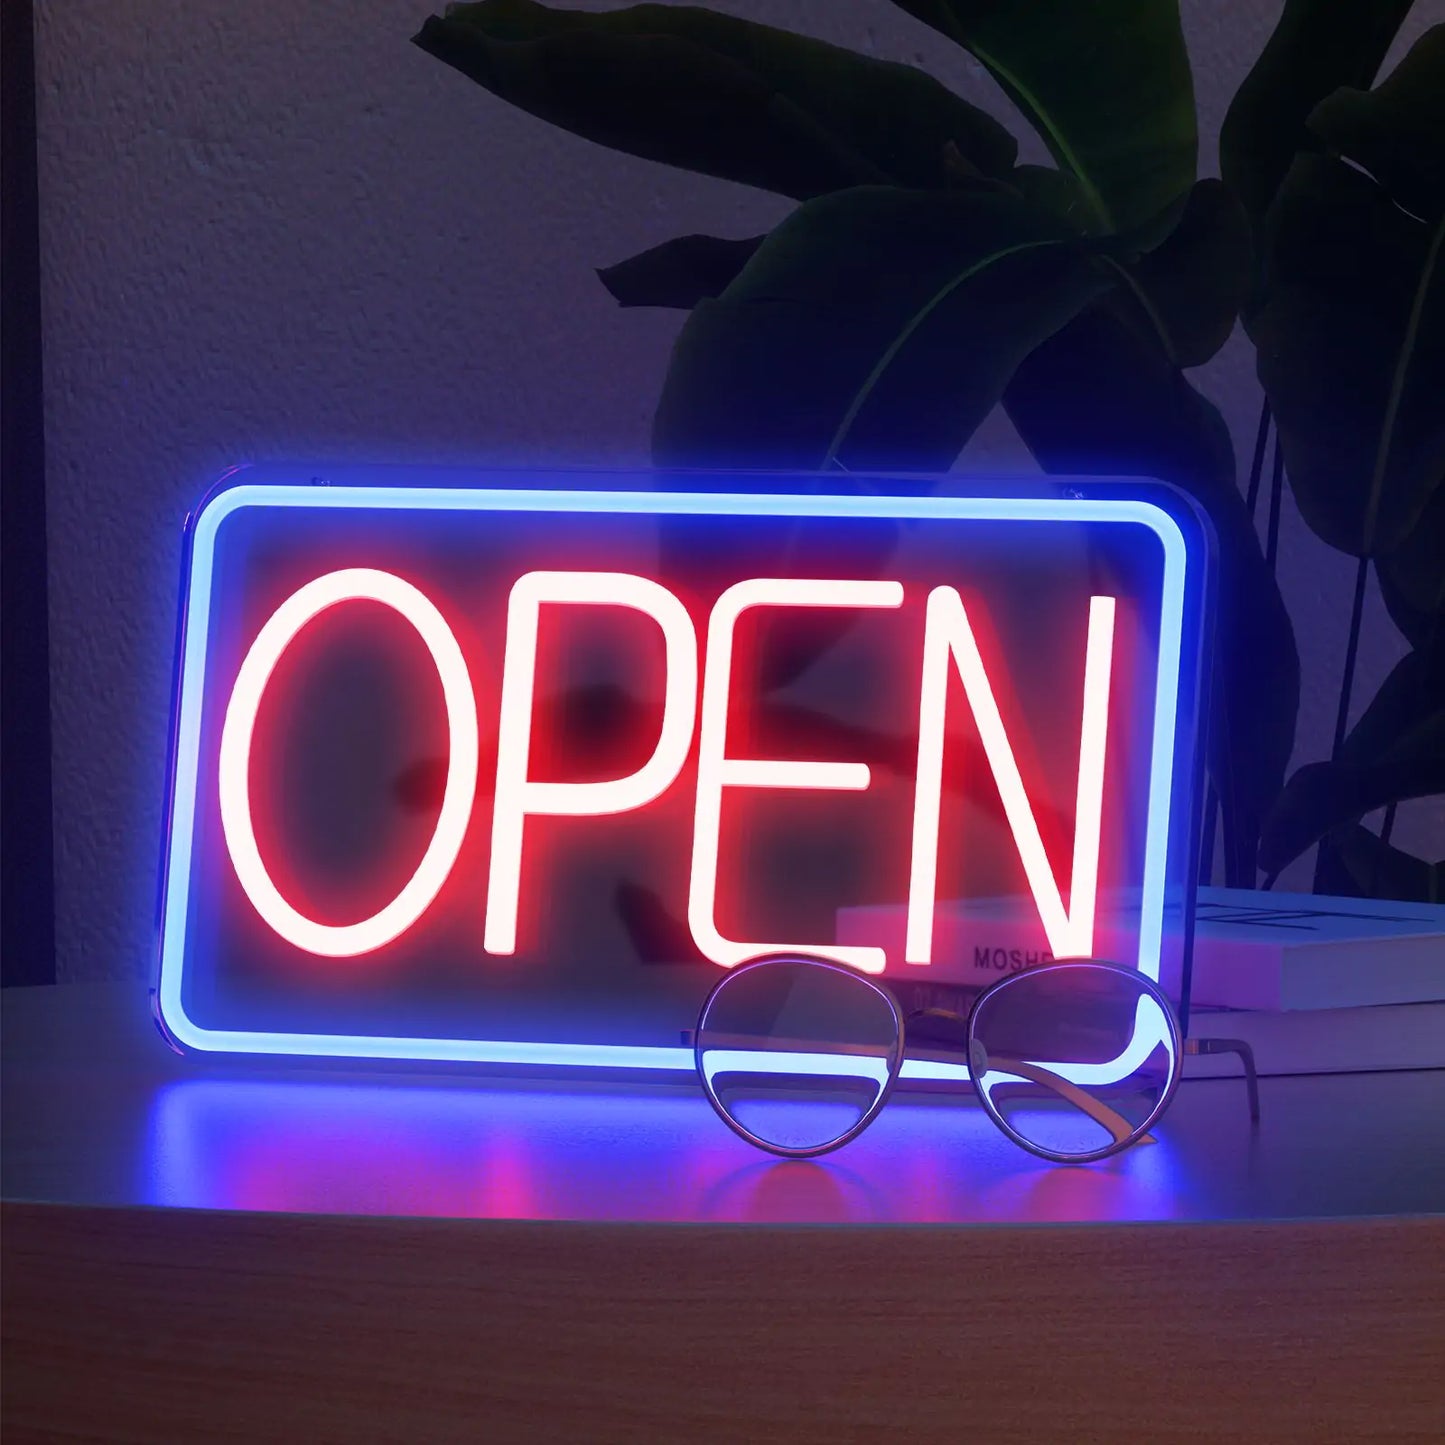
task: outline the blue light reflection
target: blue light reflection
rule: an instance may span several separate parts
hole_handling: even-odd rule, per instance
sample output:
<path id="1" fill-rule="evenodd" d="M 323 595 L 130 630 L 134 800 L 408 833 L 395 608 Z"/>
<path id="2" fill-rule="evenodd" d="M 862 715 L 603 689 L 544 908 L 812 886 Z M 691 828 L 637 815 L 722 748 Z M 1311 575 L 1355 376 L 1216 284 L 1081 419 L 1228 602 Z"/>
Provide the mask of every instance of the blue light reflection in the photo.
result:
<path id="1" fill-rule="evenodd" d="M 212 1209 L 498 1218 L 668 1221 L 897 1222 L 1160 1219 L 1188 1214 L 1168 1139 L 1085 1168 L 1062 1169 L 1026 1155 L 1000 1134 L 970 1097 L 896 1096 L 867 1132 L 836 1155 L 804 1165 L 769 1160 L 727 1131 L 698 1093 L 686 1088 L 487 1088 L 446 1083 L 208 1079 L 166 1083 L 152 1096 L 145 1203 Z"/>

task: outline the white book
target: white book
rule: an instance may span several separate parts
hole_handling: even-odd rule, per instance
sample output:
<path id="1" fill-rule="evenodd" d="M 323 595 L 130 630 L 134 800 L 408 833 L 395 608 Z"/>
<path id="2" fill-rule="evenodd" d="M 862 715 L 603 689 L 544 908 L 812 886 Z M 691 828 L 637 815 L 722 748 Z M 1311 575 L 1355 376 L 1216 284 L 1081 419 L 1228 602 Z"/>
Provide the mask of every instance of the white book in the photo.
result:
<path id="1" fill-rule="evenodd" d="M 1197 899 L 1191 994 L 1192 1005 L 1271 1011 L 1334 1009 L 1445 1000 L 1445 906 L 1202 887 Z M 1051 958 L 1036 909 L 1026 897 L 940 901 L 935 908 L 932 964 L 917 979 L 976 986 Z M 913 972 L 902 964 L 907 909 L 902 903 L 842 909 L 837 916 L 837 942 L 884 947 L 890 971 Z M 1136 953 L 1136 927 L 1128 899 L 1100 899 L 1094 946 L 1096 956 L 1128 959 Z M 1166 933 L 1179 929 L 1178 912 L 1165 917 Z"/>
<path id="2" fill-rule="evenodd" d="M 1204 887 L 1197 900 L 1191 1004 L 1271 1011 L 1334 1009 L 1445 1000 L 1445 906 Z"/>
<path id="3" fill-rule="evenodd" d="M 1189 1021 L 1190 1037 L 1242 1039 L 1251 1045 L 1260 1076 L 1445 1068 L 1445 1001 L 1404 1004 L 1279 1012 L 1191 1009 Z M 1236 1076 L 1242 1072 L 1237 1055 L 1186 1056 L 1184 1078 Z"/>

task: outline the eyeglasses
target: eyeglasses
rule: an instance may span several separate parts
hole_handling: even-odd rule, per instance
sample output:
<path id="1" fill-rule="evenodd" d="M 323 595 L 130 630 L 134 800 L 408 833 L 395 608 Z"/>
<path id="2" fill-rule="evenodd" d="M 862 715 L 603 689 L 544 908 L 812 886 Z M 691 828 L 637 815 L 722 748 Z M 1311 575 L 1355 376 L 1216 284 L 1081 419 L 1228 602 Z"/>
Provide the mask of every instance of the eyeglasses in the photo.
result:
<path id="1" fill-rule="evenodd" d="M 1142 972 L 1099 960 L 1067 960 L 1041 965 L 1001 979 L 979 993 L 966 1014 L 931 1008 L 904 1013 L 895 994 L 878 982 L 832 961 L 787 954 L 746 963 L 724 974 L 706 998 L 691 1036 L 699 1080 L 712 1107 L 733 1131 L 757 1147 L 787 1158 L 809 1158 L 829 1152 L 857 1137 L 878 1115 L 903 1070 L 910 1027 L 936 1051 L 941 1040 L 965 1059 L 974 1087 L 989 1118 L 1017 1145 L 1050 1161 L 1079 1163 L 1106 1158 L 1138 1142 L 1152 1142 L 1149 1131 L 1170 1105 L 1186 1053 L 1239 1052 L 1245 1064 L 1253 1117 L 1259 1117 L 1252 1060 L 1246 1046 L 1230 1040 L 1185 1040 L 1168 996 Z"/>

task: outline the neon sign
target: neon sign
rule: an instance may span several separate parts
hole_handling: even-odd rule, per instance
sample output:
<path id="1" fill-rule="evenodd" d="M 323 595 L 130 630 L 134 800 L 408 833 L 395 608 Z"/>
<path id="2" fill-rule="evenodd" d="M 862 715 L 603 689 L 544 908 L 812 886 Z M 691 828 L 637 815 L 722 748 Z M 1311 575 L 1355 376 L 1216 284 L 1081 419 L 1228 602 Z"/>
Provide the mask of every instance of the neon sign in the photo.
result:
<path id="1" fill-rule="evenodd" d="M 315 486 L 306 473 L 239 472 L 189 522 L 155 1011 L 179 1046 L 211 1051 L 468 1061 L 482 1064 L 687 1069 L 691 1056 L 675 1042 L 714 970 L 769 952 L 801 948 L 873 974 L 927 976 L 939 899 L 1002 888 L 1055 957 L 1095 953 L 1100 892 L 1131 898 L 1127 961 L 1166 979 L 1183 967 L 1163 924 L 1189 874 L 1186 791 L 1192 786 L 1207 548 L 1199 520 L 1168 488 L 1134 482 L 1050 492 L 997 488 L 958 498 L 811 496 L 774 477 L 760 493 L 580 489 L 574 477 L 394 478 L 378 469 Z M 906 938 L 842 942 L 833 921 L 850 904 L 904 905 Z"/>

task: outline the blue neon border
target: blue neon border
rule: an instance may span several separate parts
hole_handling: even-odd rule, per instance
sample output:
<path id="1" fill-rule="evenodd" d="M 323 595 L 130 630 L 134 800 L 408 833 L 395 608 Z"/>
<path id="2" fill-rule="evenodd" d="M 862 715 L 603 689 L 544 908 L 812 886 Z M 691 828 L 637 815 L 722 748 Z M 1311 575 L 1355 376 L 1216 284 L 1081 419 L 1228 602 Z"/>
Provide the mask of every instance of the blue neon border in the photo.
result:
<path id="1" fill-rule="evenodd" d="M 160 901 L 158 975 L 152 993 L 156 1022 L 173 1046 L 205 1052 L 647 1071 L 694 1071 L 694 1055 L 689 1048 L 211 1030 L 194 1025 L 183 1010 L 182 995 L 203 698 L 217 531 L 228 516 L 247 506 L 372 510 L 545 512 L 647 515 L 732 515 L 924 520 L 1059 521 L 1140 524 L 1156 534 L 1165 553 L 1137 966 L 1154 980 L 1159 974 L 1178 746 L 1181 667 L 1185 642 L 1187 586 L 1204 559 L 1192 566 L 1186 533 L 1166 507 L 1136 498 L 1073 493 L 1060 496 L 875 496 L 431 486 L 392 482 L 374 485 L 241 482 L 221 485 L 190 519 L 178 637 L 178 671 Z M 965 1067 L 911 1060 L 903 1066 L 904 1078 L 967 1078 Z M 1162 483 L 1123 483 L 1165 492 Z M 1193 868 L 1193 850 L 1186 850 L 1184 868 Z"/>

